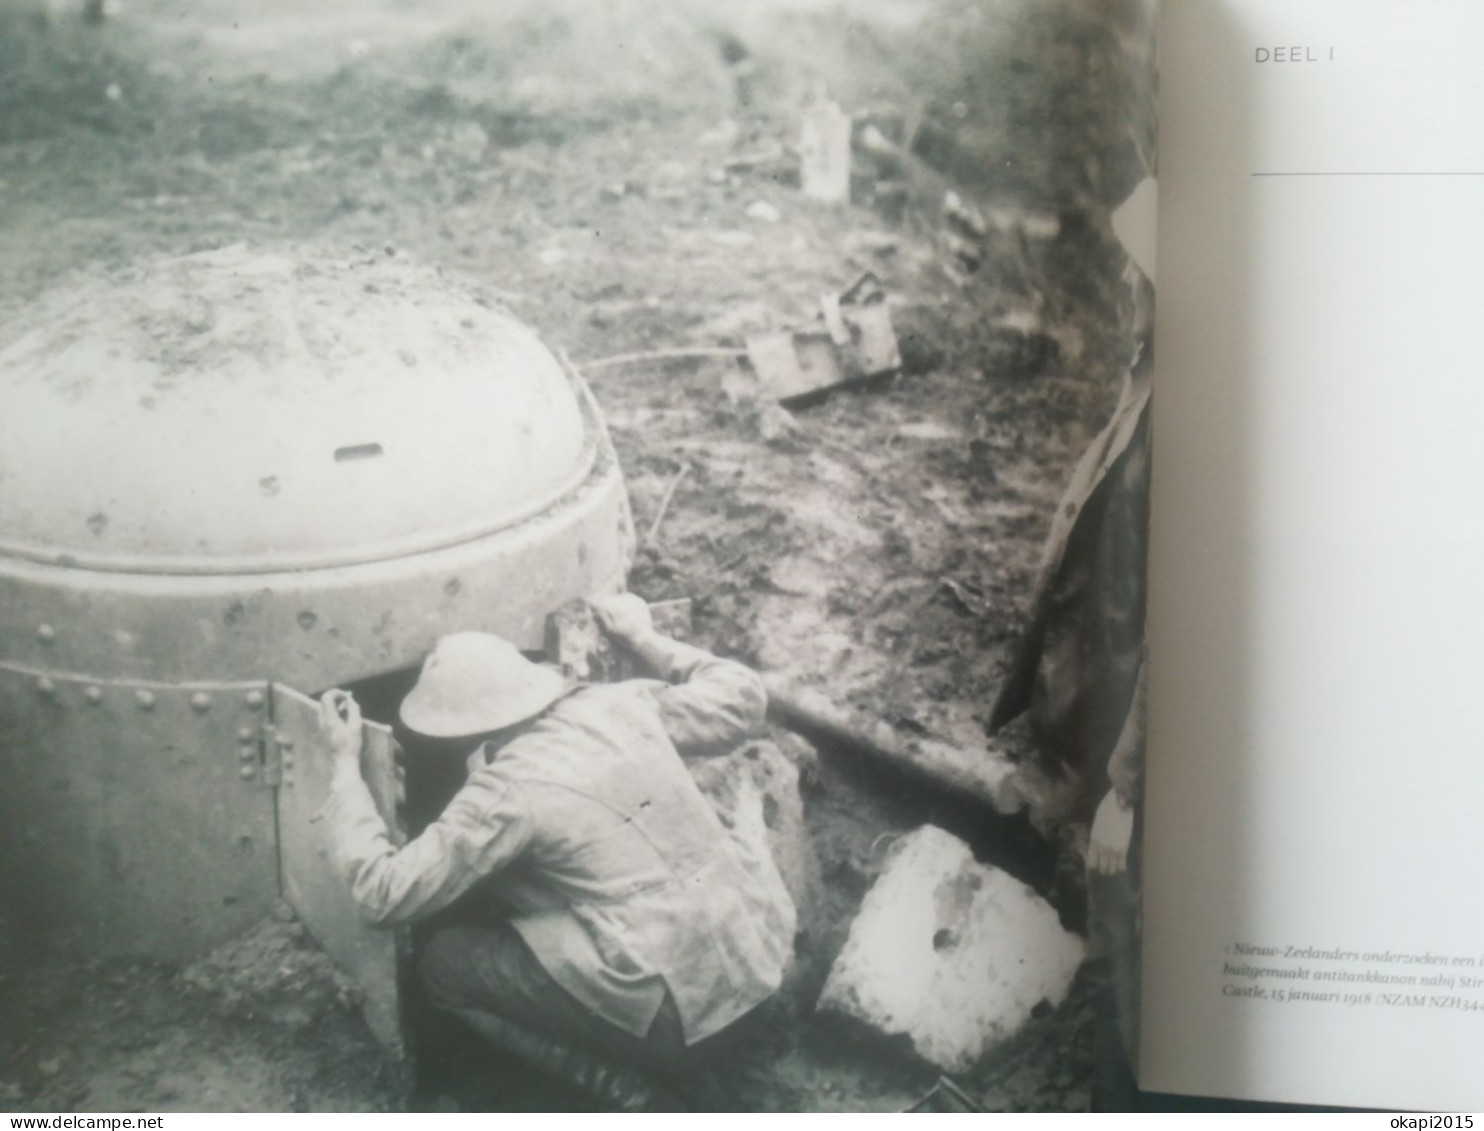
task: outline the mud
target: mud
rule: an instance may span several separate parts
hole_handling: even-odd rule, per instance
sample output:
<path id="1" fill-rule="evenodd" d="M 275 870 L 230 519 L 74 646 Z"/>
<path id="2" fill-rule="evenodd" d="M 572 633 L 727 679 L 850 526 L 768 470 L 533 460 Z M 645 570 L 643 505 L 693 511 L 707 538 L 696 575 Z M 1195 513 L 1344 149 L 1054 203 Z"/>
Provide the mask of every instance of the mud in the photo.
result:
<path id="1" fill-rule="evenodd" d="M 407 1088 L 397 1069 L 386 1063 L 356 1011 L 356 995 L 295 923 L 271 919 L 243 938 L 183 969 L 125 959 L 78 961 L 59 955 L 0 980 L 0 1000 L 6 1023 L 0 1037 L 0 1101 L 7 1109 L 45 1112 L 92 1111 L 400 1111 Z"/>
<path id="2" fill-rule="evenodd" d="M 1022 733 L 991 741 L 984 720 L 1027 606 L 1049 515 L 1077 453 L 1111 406 L 1125 363 L 1122 258 L 1106 232 L 1107 213 L 1142 174 L 1150 141 L 1121 106 L 1137 92 L 1133 3 L 895 0 L 843 6 L 798 0 L 754 4 L 510 3 L 357 1 L 321 11 L 287 0 L 138 0 L 97 28 L 61 9 L 47 22 L 20 4 L 0 9 L 0 318 L 66 275 L 120 268 L 149 253 L 311 241 L 429 264 L 528 322 L 586 372 L 607 415 L 643 533 L 683 467 L 661 524 L 640 549 L 630 584 L 648 599 L 692 598 L 698 642 L 787 676 L 899 731 L 1028 765 L 1034 754 Z M 64 949 L 19 968 L 10 945 L 0 986 L 0 1105 L 27 1109 L 288 1110 L 572 1104 L 519 1091 L 468 1052 L 466 1070 L 434 1072 L 419 1092 L 381 1061 L 355 1016 L 353 996 L 291 923 L 279 922 L 187 968 L 70 959 Z M 810 1001 L 892 837 L 929 819 L 973 825 L 890 789 L 829 749 L 805 779 L 806 812 L 824 878 L 823 921 L 803 959 L 808 974 L 733 1072 L 737 1106 L 755 1110 L 879 1110 L 905 1107 L 937 1076 L 893 1045 L 813 1018 Z M 790 413 L 764 401 L 724 350 L 740 351 L 746 333 L 808 324 L 823 292 L 837 292 L 870 269 L 889 292 L 907 366 L 900 377 Z M 1086 1103 L 1094 974 L 1085 971 L 1071 997 L 961 1082 L 991 1108 L 1074 1109 Z M 805 200 L 791 155 L 798 113 L 819 81 L 894 144 L 860 157 L 848 208 Z M 1055 857 L 986 842 L 979 851 L 1029 869 L 1076 922 L 1079 830 L 1054 826 Z M 979 210 L 983 225 L 946 222 L 940 206 L 949 187 Z M 711 354 L 610 363 L 621 355 L 690 348 Z M 14 945 L 27 925 L 0 923 Z"/>

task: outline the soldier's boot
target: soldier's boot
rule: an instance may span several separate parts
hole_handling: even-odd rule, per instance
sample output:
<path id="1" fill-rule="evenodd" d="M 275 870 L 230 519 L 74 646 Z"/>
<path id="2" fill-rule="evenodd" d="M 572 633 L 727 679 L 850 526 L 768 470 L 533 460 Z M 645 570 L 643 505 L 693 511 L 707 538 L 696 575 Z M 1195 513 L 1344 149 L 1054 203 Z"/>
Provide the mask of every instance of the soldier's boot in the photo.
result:
<path id="1" fill-rule="evenodd" d="M 465 1010 L 459 1015 L 489 1043 L 527 1065 L 577 1089 L 611 1112 L 680 1112 L 691 1110 L 676 1094 L 662 1087 L 639 1072 L 592 1054 L 565 1041 L 521 1026 L 490 1013 Z"/>

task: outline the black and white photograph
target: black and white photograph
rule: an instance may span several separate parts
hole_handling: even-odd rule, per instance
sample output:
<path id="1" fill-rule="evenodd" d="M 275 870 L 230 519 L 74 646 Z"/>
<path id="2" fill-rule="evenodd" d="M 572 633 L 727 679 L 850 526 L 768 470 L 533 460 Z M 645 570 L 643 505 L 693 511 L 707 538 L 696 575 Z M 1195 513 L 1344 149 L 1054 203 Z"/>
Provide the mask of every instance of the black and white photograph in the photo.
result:
<path id="1" fill-rule="evenodd" d="M 333 0 L 0 0 L 0 1109 L 24 1112 L 1089 1111 L 1128 1103 L 1137 1030 L 1157 161 L 1155 15 L 1147 0 Z"/>

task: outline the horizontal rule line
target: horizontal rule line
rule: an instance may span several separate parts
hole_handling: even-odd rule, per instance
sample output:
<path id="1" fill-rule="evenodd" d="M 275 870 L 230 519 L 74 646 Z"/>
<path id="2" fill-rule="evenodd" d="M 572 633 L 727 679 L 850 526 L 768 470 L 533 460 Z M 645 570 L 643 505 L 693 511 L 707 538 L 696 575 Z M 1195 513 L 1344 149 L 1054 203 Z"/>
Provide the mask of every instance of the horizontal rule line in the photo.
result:
<path id="1" fill-rule="evenodd" d="M 1379 170 L 1375 171 L 1268 171 L 1252 172 L 1249 176 L 1256 177 L 1484 177 L 1484 171 L 1392 171 Z"/>

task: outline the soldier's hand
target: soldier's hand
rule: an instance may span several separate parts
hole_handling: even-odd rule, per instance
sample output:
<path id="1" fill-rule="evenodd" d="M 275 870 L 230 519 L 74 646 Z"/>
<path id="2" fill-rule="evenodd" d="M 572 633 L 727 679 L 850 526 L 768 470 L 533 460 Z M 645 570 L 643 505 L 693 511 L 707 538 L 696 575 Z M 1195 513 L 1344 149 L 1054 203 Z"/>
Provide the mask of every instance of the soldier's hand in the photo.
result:
<path id="1" fill-rule="evenodd" d="M 632 594 L 620 594 L 593 599 L 590 604 L 600 628 L 609 635 L 621 641 L 633 643 L 652 635 L 654 631 L 651 615 L 648 606 L 644 600 Z"/>
<path id="2" fill-rule="evenodd" d="M 1126 872 L 1134 822 L 1134 808 L 1121 800 L 1115 791 L 1109 790 L 1097 808 L 1090 833 L 1087 862 L 1090 870 L 1097 874 L 1112 876 Z"/>
<path id="3" fill-rule="evenodd" d="M 319 723 L 321 735 L 326 739 L 337 759 L 354 760 L 358 765 L 362 744 L 362 716 L 358 705 L 351 693 L 338 689 L 325 692 L 320 701 Z"/>

